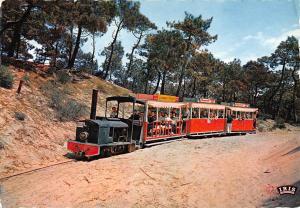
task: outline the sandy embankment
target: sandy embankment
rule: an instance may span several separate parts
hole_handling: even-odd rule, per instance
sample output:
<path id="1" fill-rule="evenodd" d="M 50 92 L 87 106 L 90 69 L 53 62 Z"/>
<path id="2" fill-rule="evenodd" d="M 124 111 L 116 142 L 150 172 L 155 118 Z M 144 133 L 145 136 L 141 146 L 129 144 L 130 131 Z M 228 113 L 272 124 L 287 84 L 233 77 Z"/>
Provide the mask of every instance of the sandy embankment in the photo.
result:
<path id="1" fill-rule="evenodd" d="M 252 135 L 180 141 L 139 150 L 133 153 L 121 155 L 89 162 L 75 162 L 54 167 L 33 173 L 20 176 L 4 181 L 1 185 L 2 189 L 1 196 L 2 202 L 5 207 L 16 207 L 20 206 L 29 207 L 133 207 L 241 207 L 282 206 L 286 204 L 290 206 L 300 206 L 300 190 L 295 197 L 286 199 L 277 195 L 275 188 L 280 185 L 300 183 L 300 153 L 299 149 L 300 143 L 299 131 L 285 132 L 275 131 L 277 132 Z"/>

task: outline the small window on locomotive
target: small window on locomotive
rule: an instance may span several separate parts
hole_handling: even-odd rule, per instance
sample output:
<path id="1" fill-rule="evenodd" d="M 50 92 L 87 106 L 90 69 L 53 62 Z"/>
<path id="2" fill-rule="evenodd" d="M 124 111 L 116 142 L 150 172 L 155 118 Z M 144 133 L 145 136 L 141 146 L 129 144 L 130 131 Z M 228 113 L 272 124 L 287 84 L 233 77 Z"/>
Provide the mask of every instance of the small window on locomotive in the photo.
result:
<path id="1" fill-rule="evenodd" d="M 192 108 L 192 118 L 199 118 L 199 108 Z"/>
<path id="2" fill-rule="evenodd" d="M 109 135 L 109 137 L 113 137 L 114 132 L 114 128 L 110 128 Z"/>
<path id="3" fill-rule="evenodd" d="M 201 108 L 200 111 L 200 118 L 208 118 L 208 109 L 205 109 Z"/>

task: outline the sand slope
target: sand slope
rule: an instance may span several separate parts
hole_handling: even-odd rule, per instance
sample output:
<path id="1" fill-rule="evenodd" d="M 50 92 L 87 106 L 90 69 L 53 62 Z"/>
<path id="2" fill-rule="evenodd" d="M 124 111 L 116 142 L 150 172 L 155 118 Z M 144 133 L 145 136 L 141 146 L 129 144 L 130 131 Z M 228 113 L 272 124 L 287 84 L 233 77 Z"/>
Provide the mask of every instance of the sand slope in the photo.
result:
<path id="1" fill-rule="evenodd" d="M 285 132 L 278 132 L 241 136 L 178 141 L 171 143 L 144 149 L 132 153 L 86 162 L 75 162 L 54 167 L 33 173 L 20 176 L 4 181 L 1 185 L 2 189 L 1 198 L 5 207 L 31 206 L 42 207 L 263 207 L 284 206 L 284 202 L 292 206 L 300 205 L 300 191 L 290 200 L 278 195 L 275 188 L 280 185 L 299 183 L 300 179 L 300 153 L 299 149 L 300 143 L 299 131 Z"/>

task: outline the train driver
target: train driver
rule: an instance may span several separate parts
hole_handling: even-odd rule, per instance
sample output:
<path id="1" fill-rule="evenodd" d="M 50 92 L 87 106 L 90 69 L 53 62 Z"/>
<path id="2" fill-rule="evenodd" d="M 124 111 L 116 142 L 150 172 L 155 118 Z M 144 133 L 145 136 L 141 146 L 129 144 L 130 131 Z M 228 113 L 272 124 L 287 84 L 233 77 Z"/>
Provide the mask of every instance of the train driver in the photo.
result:
<path id="1" fill-rule="evenodd" d="M 117 108 L 116 107 L 112 107 L 112 110 L 110 116 L 112 118 L 117 118 Z"/>

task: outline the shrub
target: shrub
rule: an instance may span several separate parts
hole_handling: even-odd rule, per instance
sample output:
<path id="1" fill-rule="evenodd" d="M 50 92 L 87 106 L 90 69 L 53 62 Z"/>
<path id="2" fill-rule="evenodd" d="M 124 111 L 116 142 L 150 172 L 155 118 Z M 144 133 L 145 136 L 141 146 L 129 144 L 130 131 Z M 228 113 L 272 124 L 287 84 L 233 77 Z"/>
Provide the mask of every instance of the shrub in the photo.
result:
<path id="1" fill-rule="evenodd" d="M 11 70 L 10 72 L 7 67 L 1 66 L 0 69 L 0 87 L 7 88 L 7 89 L 11 89 L 13 85 L 14 78 L 12 72 L 11 74 Z"/>
<path id="2" fill-rule="evenodd" d="M 282 129 L 286 128 L 285 124 L 285 120 L 284 119 L 280 117 L 276 117 L 275 119 L 275 123 L 273 127 L 273 128 L 277 128 Z"/>
<path id="3" fill-rule="evenodd" d="M 25 114 L 21 112 L 15 112 L 15 115 L 14 115 L 17 120 L 24 121 L 26 117 L 26 114 Z"/>
<path id="4" fill-rule="evenodd" d="M 48 105 L 56 111 L 56 114 L 57 118 L 63 121 L 70 121 L 80 117 L 86 115 L 88 111 L 86 106 L 83 104 L 75 100 L 69 98 L 68 91 L 63 88 L 63 89 L 60 88 L 55 84 L 51 82 L 47 82 L 46 84 L 42 86 L 42 91 L 48 96 L 49 100 Z"/>
<path id="5" fill-rule="evenodd" d="M 56 72 L 56 75 L 57 81 L 61 83 L 61 84 L 65 84 L 71 81 L 72 79 L 72 78 L 67 70 L 60 70 Z"/>
<path id="6" fill-rule="evenodd" d="M 23 79 L 23 80 L 27 85 L 30 81 L 30 78 L 28 74 L 29 73 L 25 73 L 25 74 L 22 79 Z"/>
<path id="7" fill-rule="evenodd" d="M 70 99 L 66 99 L 64 103 L 60 103 L 60 107 L 56 109 L 58 110 L 57 111 L 59 119 L 64 121 L 73 120 L 87 114 L 87 110 L 86 106 L 74 100 Z"/>

